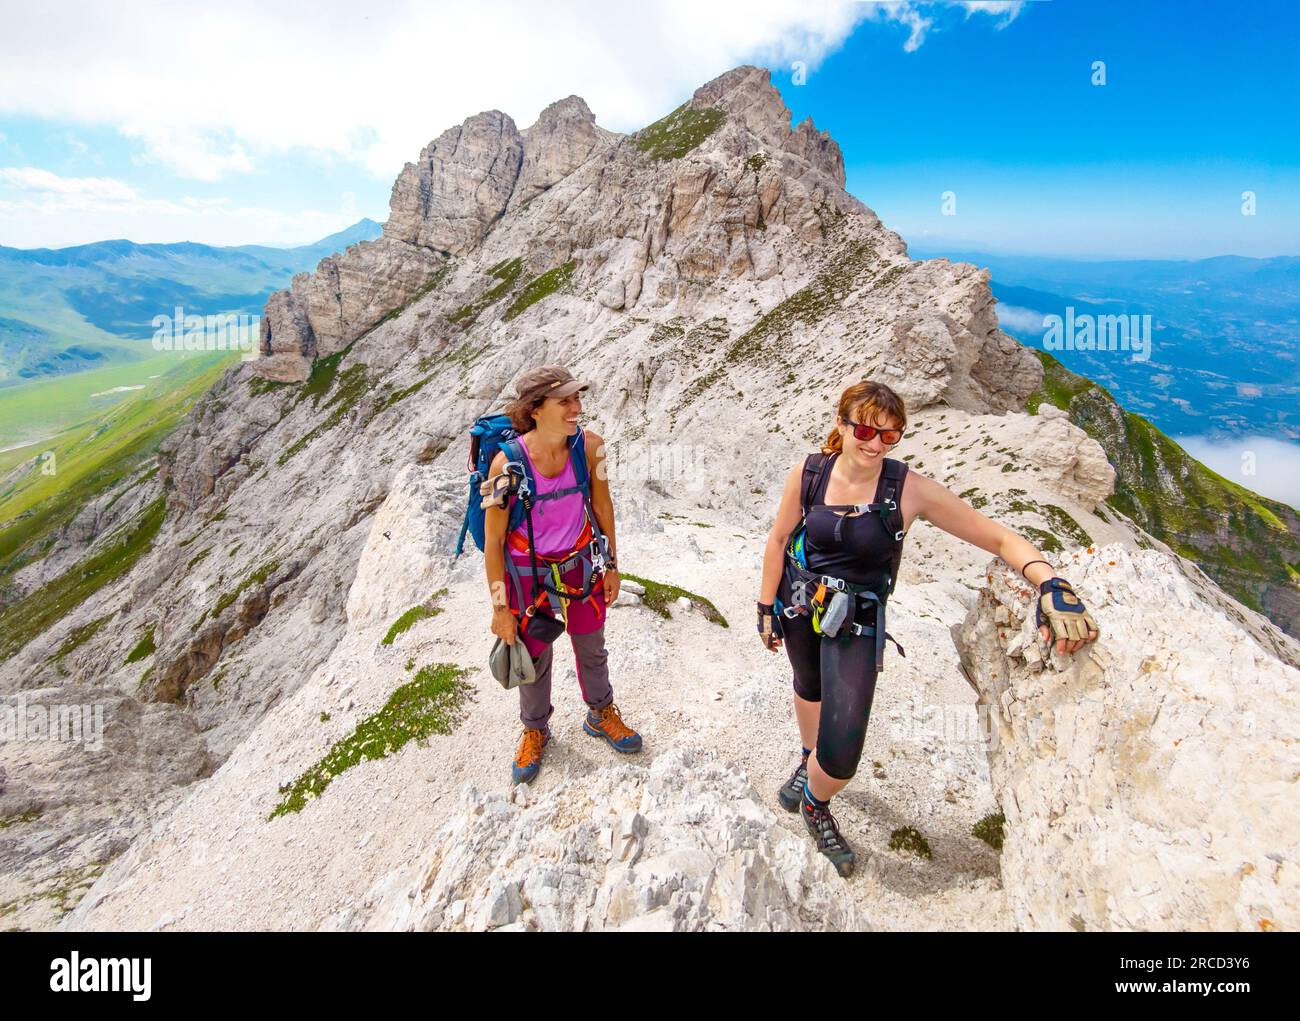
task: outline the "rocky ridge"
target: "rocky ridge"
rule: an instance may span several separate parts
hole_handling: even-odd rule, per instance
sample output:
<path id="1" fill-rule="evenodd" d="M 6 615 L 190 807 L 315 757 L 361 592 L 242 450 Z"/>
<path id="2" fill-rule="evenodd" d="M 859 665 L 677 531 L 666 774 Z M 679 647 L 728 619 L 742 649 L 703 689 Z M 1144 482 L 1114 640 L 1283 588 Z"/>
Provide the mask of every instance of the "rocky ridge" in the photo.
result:
<path id="1" fill-rule="evenodd" d="M 192 771 L 159 771 L 126 792 L 104 785 L 105 806 L 143 805 L 110 851 L 59 778 L 75 749 L 3 750 L 9 775 L 23 770 L 26 821 L 0 843 L 10 915 L 24 926 L 47 927 L 59 914 L 37 895 L 81 869 L 104 868 L 68 927 L 344 927 L 475 925 L 504 917 L 467 892 L 482 880 L 507 890 L 515 863 L 429 872 L 429 834 L 520 836 L 545 818 L 564 773 L 641 805 L 650 842 L 668 840 L 677 808 L 653 801 L 659 757 L 636 769 L 560 749 L 539 782 L 539 805 L 517 811 L 493 793 L 515 724 L 508 699 L 484 683 L 479 565 L 447 556 L 464 507 L 463 433 L 475 416 L 498 406 L 521 368 L 559 360 L 593 383 L 587 411 L 612 450 L 623 556 L 636 572 L 709 595 L 733 621 L 748 620 L 760 545 L 784 472 L 829 429 L 829 407 L 846 382 L 866 376 L 886 380 L 907 399 L 913 426 L 899 455 L 995 516 L 1071 548 L 1144 545 L 1186 569 L 1120 514 L 1096 511 L 1115 483 L 1102 448 L 1050 406 L 1031 418 L 1019 409 L 1043 381 L 1038 359 L 998 330 L 986 272 L 962 263 L 909 260 L 904 243 L 844 189 L 843 160 L 833 139 L 791 118 L 763 70 L 741 67 L 702 87 L 685 106 L 631 137 L 604 131 L 576 96 L 552 105 L 525 131 L 494 110 L 441 134 L 397 178 L 384 236 L 332 257 L 267 302 L 260 360 L 231 370 L 164 446 L 157 479 L 137 482 L 133 502 L 104 499 L 91 518 L 100 530 L 62 545 L 60 563 L 91 553 L 161 495 L 168 516 L 139 563 L 0 666 L 5 696 L 43 684 L 83 698 L 93 682 L 191 727 Z M 700 799 L 703 814 L 753 819 L 748 846 L 703 846 L 670 894 L 579 856 L 576 843 L 549 844 L 592 890 L 624 890 L 582 923 L 798 927 L 813 924 L 770 881 L 791 821 L 751 808 L 736 763 L 763 799 L 790 764 L 735 728 L 743 719 L 775 747 L 791 744 L 783 668 L 702 620 L 663 622 L 644 607 L 628 607 L 611 634 L 611 658 L 665 760 L 705 762 L 700 744 L 724 755 L 713 769 L 731 800 Z M 876 861 L 823 922 L 938 927 L 1054 926 L 1063 915 L 1029 908 L 969 827 L 999 804 L 983 748 L 930 739 L 895 754 L 880 727 L 871 737 L 889 795 L 846 795 L 850 821 L 928 805 L 942 852 L 933 868 L 897 857 L 871 829 Z M 385 701 L 407 661 L 454 663 L 471 672 L 478 706 L 458 731 L 349 770 L 301 813 L 267 822 L 280 788 Z M 908 659 L 889 666 L 899 690 L 950 705 L 974 705 L 948 630 L 968 614 L 988 557 L 925 525 L 910 542 L 893 616 L 912 636 Z M 1295 644 L 1252 611 L 1234 605 L 1237 640 L 1297 663 Z M 445 612 L 390 648 L 380 641 L 396 619 L 446 587 Z M 759 901 L 704 905 L 726 871 L 736 883 L 762 886 Z M 573 905 L 556 904 L 502 924 L 577 925 Z M 384 892 L 411 890 L 419 877 L 415 914 L 392 914 Z M 1198 605 L 1228 600 L 1203 578 L 1190 580 Z M 1087 925 L 1122 927 L 1134 914 L 1080 913 Z M 57 578 L 53 564 L 29 569 L 30 592 Z M 466 781 L 477 787 L 467 807 L 478 823 L 451 810 Z M 691 664 L 719 662 L 707 697 Z M 144 662 L 129 659 L 146 628 L 156 648 Z M 76 629 L 111 621 L 68 649 Z M 1255 924 L 1249 904 L 1232 917 Z"/>

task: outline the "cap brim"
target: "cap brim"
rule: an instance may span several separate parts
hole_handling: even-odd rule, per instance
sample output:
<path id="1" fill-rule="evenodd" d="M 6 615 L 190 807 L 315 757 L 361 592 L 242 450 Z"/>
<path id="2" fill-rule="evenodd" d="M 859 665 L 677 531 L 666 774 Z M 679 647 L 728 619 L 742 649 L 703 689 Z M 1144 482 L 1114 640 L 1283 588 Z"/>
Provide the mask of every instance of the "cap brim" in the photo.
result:
<path id="1" fill-rule="evenodd" d="M 584 390 L 589 389 L 589 384 L 574 380 L 567 383 L 562 384 L 554 389 L 547 391 L 546 396 L 558 398 L 563 398 Z"/>

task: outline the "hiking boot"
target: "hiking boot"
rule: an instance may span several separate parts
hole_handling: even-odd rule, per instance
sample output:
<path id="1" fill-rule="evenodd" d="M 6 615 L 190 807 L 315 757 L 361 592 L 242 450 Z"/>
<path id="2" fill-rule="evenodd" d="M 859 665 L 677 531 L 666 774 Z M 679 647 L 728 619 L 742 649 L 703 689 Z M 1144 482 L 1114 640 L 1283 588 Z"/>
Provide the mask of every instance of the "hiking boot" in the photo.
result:
<path id="1" fill-rule="evenodd" d="M 853 873 L 855 857 L 852 850 L 842 836 L 827 804 L 821 808 L 814 805 L 805 793 L 801 795 L 799 808 L 806 827 L 816 843 L 818 850 L 830 860 L 839 875 L 846 878 Z"/>
<path id="2" fill-rule="evenodd" d="M 590 709 L 583 723 L 583 730 L 590 735 L 603 738 L 618 752 L 631 753 L 641 750 L 642 740 L 639 734 L 624 724 L 615 705 L 612 703 L 599 710 Z"/>
<path id="3" fill-rule="evenodd" d="M 808 778 L 807 768 L 808 756 L 803 754 L 799 765 L 786 782 L 779 790 L 778 795 L 779 802 L 784 809 L 790 812 L 797 812 L 803 795 L 803 790 Z"/>
<path id="4" fill-rule="evenodd" d="M 512 779 L 515 784 L 531 782 L 539 771 L 543 750 L 550 738 L 549 727 L 542 729 L 525 728 L 516 752 L 512 768 Z"/>

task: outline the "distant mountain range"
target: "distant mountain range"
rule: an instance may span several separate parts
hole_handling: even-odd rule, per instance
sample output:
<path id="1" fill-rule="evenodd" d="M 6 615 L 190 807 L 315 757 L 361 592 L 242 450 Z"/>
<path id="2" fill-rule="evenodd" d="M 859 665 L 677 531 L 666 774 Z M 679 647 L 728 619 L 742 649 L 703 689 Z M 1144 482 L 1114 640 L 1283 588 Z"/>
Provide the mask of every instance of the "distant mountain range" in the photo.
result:
<path id="1" fill-rule="evenodd" d="M 1141 413 L 1169 435 L 1218 435 L 1272 434 L 1281 440 L 1300 441 L 1300 256 L 1259 259 L 1229 256 L 1193 261 L 1090 261 L 998 255 L 968 251 L 912 249 L 914 257 L 940 256 L 988 267 L 1003 329 L 1030 346 L 1044 351 L 1044 315 L 1065 316 L 1069 306 L 1076 316 L 1151 315 L 1152 345 L 1147 361 L 1123 351 L 1051 350 L 1051 354 L 1067 368 L 1105 386 L 1127 409 Z"/>
<path id="2" fill-rule="evenodd" d="M 287 285 L 293 274 L 314 269 L 321 259 L 359 241 L 378 238 L 383 226 L 367 218 L 308 246 L 287 248 L 253 245 L 218 247 L 186 242 L 170 244 L 139 244 L 119 239 L 60 249 L 17 249 L 0 246 L 0 387 L 153 354 L 147 343 L 153 335 L 152 319 L 182 305 L 188 314 L 246 313 L 259 316 L 269 294 Z"/>

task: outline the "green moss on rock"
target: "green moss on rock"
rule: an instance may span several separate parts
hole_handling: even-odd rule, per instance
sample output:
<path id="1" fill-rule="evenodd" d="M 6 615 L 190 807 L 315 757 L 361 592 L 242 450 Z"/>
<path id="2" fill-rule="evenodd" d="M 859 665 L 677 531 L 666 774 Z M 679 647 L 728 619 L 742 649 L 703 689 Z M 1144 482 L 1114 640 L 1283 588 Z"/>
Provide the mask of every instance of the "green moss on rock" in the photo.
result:
<path id="1" fill-rule="evenodd" d="M 503 319 L 508 321 L 516 317 L 532 305 L 569 286 L 577 261 L 571 260 L 542 274 L 525 284 L 513 302 L 503 315 Z"/>
<path id="2" fill-rule="evenodd" d="M 971 834 L 986 843 L 994 849 L 999 851 L 1003 848 L 1004 838 L 1005 816 L 1001 813 L 987 815 L 972 826 Z"/>
<path id="3" fill-rule="evenodd" d="M 35 637 L 47 630 L 97 591 L 127 573 L 151 547 L 166 515 L 165 499 L 160 496 L 114 533 L 100 552 L 71 567 L 68 571 L 0 611 L 0 662 L 10 657 Z"/>
<path id="4" fill-rule="evenodd" d="M 90 640 L 115 614 L 110 613 L 71 630 L 57 651 L 51 656 L 49 661 L 53 664 L 58 664 L 69 654 Z"/>
<path id="5" fill-rule="evenodd" d="M 143 660 L 154 654 L 156 647 L 154 639 L 155 631 L 155 625 L 150 625 L 142 638 L 126 657 L 125 664 L 131 664 Z"/>
<path id="6" fill-rule="evenodd" d="M 240 596 L 247 589 L 255 585 L 261 585 L 265 583 L 272 573 L 280 567 L 280 559 L 273 557 L 243 578 L 234 589 L 223 594 L 217 601 L 213 609 L 214 616 L 220 614 Z"/>
<path id="7" fill-rule="evenodd" d="M 437 616 L 443 612 L 442 608 L 436 605 L 437 601 L 448 593 L 448 589 L 444 588 L 431 595 L 423 604 L 412 607 L 403 613 L 392 625 L 380 643 L 385 646 L 392 645 L 397 638 L 412 627 L 419 621 Z"/>
<path id="8" fill-rule="evenodd" d="M 678 598 L 687 597 L 707 619 L 725 628 L 729 627 L 728 622 L 709 599 L 676 586 L 657 582 L 646 578 L 630 574 L 623 574 L 622 578 L 638 583 L 644 587 L 646 593 L 641 597 L 644 605 L 662 617 L 669 619 L 673 617 L 669 608 Z"/>
<path id="9" fill-rule="evenodd" d="M 362 761 L 378 759 L 392 754 L 411 741 L 423 741 L 433 735 L 448 735 L 463 720 L 469 702 L 474 700 L 474 687 L 464 679 L 471 671 L 446 663 L 423 666 L 409 682 L 398 687 L 379 711 L 361 721 L 350 735 L 336 743 L 323 758 L 291 783 L 279 788 L 282 799 L 269 815 L 268 820 L 301 810 L 324 791 L 335 778 Z"/>
<path id="10" fill-rule="evenodd" d="M 499 282 L 485 291 L 478 298 L 454 311 L 447 317 L 449 321 L 469 325 L 488 307 L 506 295 L 516 284 L 522 272 L 523 264 L 521 257 L 498 262 L 487 270 L 488 275 Z"/>
<path id="11" fill-rule="evenodd" d="M 633 137 L 633 144 L 652 160 L 659 161 L 679 159 L 694 149 L 725 122 L 725 112 L 715 108 L 694 109 L 684 104 L 666 116 L 644 128 Z"/>
<path id="12" fill-rule="evenodd" d="M 923 835 L 913 827 L 904 827 L 893 830 L 888 844 L 890 850 L 899 851 L 907 851 L 924 858 L 931 859 L 932 853 L 927 841 Z"/>

